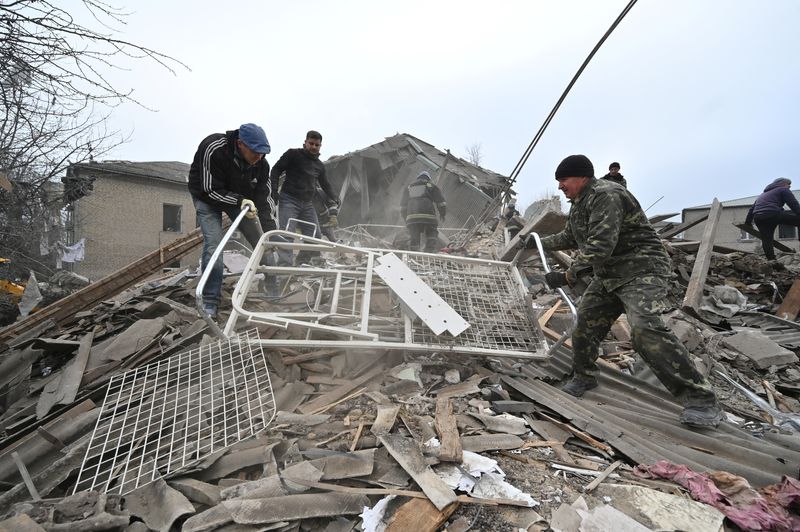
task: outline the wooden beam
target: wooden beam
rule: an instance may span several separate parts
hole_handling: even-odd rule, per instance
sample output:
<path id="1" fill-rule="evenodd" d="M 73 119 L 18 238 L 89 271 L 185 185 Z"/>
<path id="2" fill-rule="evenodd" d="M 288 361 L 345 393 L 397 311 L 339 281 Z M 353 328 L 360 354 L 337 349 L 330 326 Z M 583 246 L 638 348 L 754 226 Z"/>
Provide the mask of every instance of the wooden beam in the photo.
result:
<path id="1" fill-rule="evenodd" d="M 319 396 L 313 400 L 300 406 L 298 409 L 302 414 L 309 414 L 320 413 L 320 409 L 323 409 L 342 398 L 347 396 L 352 391 L 362 386 L 382 372 L 384 367 L 380 363 L 360 377 L 353 380 L 347 384 L 341 385 L 326 393 Z"/>
<path id="2" fill-rule="evenodd" d="M 411 530 L 418 532 L 437 532 L 446 522 L 459 505 L 457 502 L 449 505 L 442 510 L 438 509 L 426 499 L 412 498 L 397 509 L 390 523 L 385 529 L 386 532 L 403 532 Z"/>
<path id="3" fill-rule="evenodd" d="M 440 439 L 441 444 L 438 450 L 438 458 L 443 461 L 457 462 L 462 463 L 462 447 L 459 432 L 457 426 L 456 418 L 453 414 L 453 407 L 451 399 L 446 397 L 437 398 L 436 404 L 435 417 L 435 427 Z"/>
<path id="4" fill-rule="evenodd" d="M 759 239 L 762 239 L 762 235 L 754 226 L 741 223 L 739 224 L 734 223 L 733 225 L 738 228 L 745 231 L 751 235 Z M 778 241 L 774 241 L 772 246 L 776 249 L 789 253 L 795 253 L 796 250 Z"/>
<path id="5" fill-rule="evenodd" d="M 100 280 L 91 284 L 21 320 L 0 330 L 0 351 L 5 350 L 8 341 L 29 328 L 51 318 L 57 324 L 74 316 L 77 312 L 92 307 L 109 297 L 135 284 L 161 268 L 191 252 L 202 243 L 202 235 L 199 228 L 150 253 L 138 260 Z"/>
<path id="6" fill-rule="evenodd" d="M 710 215 L 706 214 L 695 220 L 690 221 L 682 223 L 670 229 L 668 229 L 659 235 L 659 238 L 668 240 L 686 230 L 706 220 Z"/>
<path id="7" fill-rule="evenodd" d="M 684 311 L 689 311 L 696 315 L 701 303 L 703 292 L 713 250 L 714 241 L 719 220 L 722 211 L 721 204 L 717 198 L 714 198 L 703 234 L 700 248 L 696 256 L 692 273 L 682 306 Z"/>
<path id="8" fill-rule="evenodd" d="M 800 278 L 798 278 L 793 283 L 789 291 L 781 304 L 777 310 L 776 315 L 781 318 L 786 320 L 793 321 L 797 318 L 798 312 L 800 312 Z"/>

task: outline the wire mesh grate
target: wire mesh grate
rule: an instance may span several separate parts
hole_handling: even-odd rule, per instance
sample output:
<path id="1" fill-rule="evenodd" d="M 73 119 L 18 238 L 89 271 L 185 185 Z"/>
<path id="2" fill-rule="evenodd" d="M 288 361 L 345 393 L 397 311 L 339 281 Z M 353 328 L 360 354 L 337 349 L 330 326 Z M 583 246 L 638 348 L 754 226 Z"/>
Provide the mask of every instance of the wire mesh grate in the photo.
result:
<path id="1" fill-rule="evenodd" d="M 275 403 L 266 361 L 257 330 L 252 330 L 235 337 L 172 356 L 164 360 L 123 373 L 112 378 L 76 484 L 75 492 L 88 489 L 123 495 L 156 479 L 174 474 L 239 441 L 255 435 L 267 427 L 275 416 Z"/>
<path id="2" fill-rule="evenodd" d="M 447 334 L 437 336 L 417 318 L 412 323 L 412 337 L 414 343 L 437 345 L 455 345 L 494 350 L 531 352 L 543 348 L 544 342 L 542 335 L 531 316 L 526 310 L 526 304 L 512 270 L 515 266 L 492 262 L 463 262 L 444 257 L 429 255 L 407 254 L 407 265 L 465 319 L 470 323 L 470 327 L 455 338 Z"/>

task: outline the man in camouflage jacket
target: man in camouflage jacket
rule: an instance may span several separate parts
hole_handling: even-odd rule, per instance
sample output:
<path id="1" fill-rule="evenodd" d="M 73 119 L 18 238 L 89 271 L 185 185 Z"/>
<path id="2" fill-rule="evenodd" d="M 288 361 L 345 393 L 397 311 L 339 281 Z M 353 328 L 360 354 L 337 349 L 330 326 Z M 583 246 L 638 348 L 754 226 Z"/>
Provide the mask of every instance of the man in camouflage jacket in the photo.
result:
<path id="1" fill-rule="evenodd" d="M 564 386 L 564 391 L 576 397 L 597 386 L 596 363 L 599 345 L 621 313 L 625 312 L 632 331 L 633 346 L 669 391 L 685 404 L 680 422 L 696 426 L 717 426 L 723 417 L 711 386 L 690 361 L 687 349 L 664 324 L 660 316 L 667 308 L 666 298 L 668 283 L 672 273 L 669 257 L 635 197 L 624 188 L 613 182 L 596 179 L 592 163 L 584 155 L 572 155 L 561 161 L 555 173 L 559 188 L 572 203 L 566 228 L 561 233 L 541 239 L 545 250 L 579 249 L 567 272 L 551 272 L 546 275 L 547 284 L 553 288 L 571 284 L 584 271 L 592 269 L 594 275 L 579 304 L 577 326 L 572 336 L 574 377 Z"/>

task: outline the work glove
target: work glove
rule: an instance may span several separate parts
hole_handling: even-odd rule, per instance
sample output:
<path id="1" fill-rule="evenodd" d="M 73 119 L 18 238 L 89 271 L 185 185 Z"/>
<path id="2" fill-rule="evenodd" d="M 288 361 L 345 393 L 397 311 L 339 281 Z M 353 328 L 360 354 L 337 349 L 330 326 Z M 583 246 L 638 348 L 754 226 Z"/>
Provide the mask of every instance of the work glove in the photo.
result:
<path id="1" fill-rule="evenodd" d="M 241 201 L 240 208 L 243 210 L 247 208 L 248 210 L 247 214 L 245 218 L 252 219 L 256 218 L 258 212 L 256 207 L 253 201 L 248 199 L 244 199 Z"/>
<path id="2" fill-rule="evenodd" d="M 439 217 L 440 221 L 444 222 L 445 218 L 445 214 L 441 213 L 440 212 Z"/>
<path id="3" fill-rule="evenodd" d="M 569 284 L 567 274 L 564 272 L 557 272 L 553 271 L 545 274 L 545 279 L 548 286 L 553 289 L 559 288 Z"/>
<path id="4" fill-rule="evenodd" d="M 338 216 L 336 215 L 332 215 L 329 217 L 328 224 L 326 224 L 332 228 L 338 228 Z"/>

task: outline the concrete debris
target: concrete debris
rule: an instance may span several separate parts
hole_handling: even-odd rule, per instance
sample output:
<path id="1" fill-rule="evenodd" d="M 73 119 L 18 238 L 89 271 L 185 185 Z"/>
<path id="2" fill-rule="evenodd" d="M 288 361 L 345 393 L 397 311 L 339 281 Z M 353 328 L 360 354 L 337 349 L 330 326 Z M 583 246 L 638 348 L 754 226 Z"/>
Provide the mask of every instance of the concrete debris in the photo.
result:
<path id="1" fill-rule="evenodd" d="M 725 336 L 722 340 L 723 344 L 734 349 L 752 360 L 756 367 L 763 369 L 769 368 L 771 366 L 777 366 L 797 363 L 798 359 L 797 355 L 788 349 L 782 347 L 759 331 L 755 330 L 744 330 L 736 333 L 730 336 Z"/>
<path id="2" fill-rule="evenodd" d="M 570 370 L 571 345 L 569 341 L 543 362 L 449 353 L 447 348 L 425 351 L 343 349 L 324 345 L 326 332 L 307 337 L 293 328 L 258 324 L 260 337 L 298 340 L 292 347 L 265 347 L 277 414 L 267 429 L 233 445 L 215 444 L 213 453 L 177 469 L 125 497 L 88 490 L 71 495 L 109 380 L 119 373 L 209 345 L 207 324 L 198 318 L 193 295 L 196 279 L 184 272 L 101 297 L 87 308 L 72 300 L 72 311 L 1 336 L 0 355 L 0 530 L 181 530 L 189 532 L 276 530 L 496 530 L 510 528 L 533 530 L 720 530 L 723 515 L 709 504 L 687 500 L 674 482 L 634 477 L 632 468 L 666 457 L 695 471 L 728 471 L 731 476 L 713 477 L 740 487 L 739 476 L 755 487 L 770 485 L 786 499 L 797 484 L 778 484 L 800 468 L 800 449 L 793 428 L 800 412 L 800 322 L 800 257 L 781 256 L 780 266 L 753 254 L 667 241 L 677 277 L 669 296 L 673 311 L 664 319 L 715 386 L 729 418 L 716 432 L 687 430 L 676 422 L 681 406 L 644 370 L 623 315 L 601 346 L 599 387 L 577 400 L 557 389 Z M 570 325 L 571 317 L 545 285 L 538 256 L 525 254 L 517 266 L 529 289 L 532 319 L 556 337 Z M 478 258 L 496 258 L 498 253 L 517 254 L 501 231 L 486 228 L 466 243 L 454 240 L 449 252 Z M 321 283 L 287 281 L 286 312 L 305 312 L 318 293 L 317 307 L 330 300 Z M 403 330 L 394 313 L 397 303 L 385 293 L 369 306 L 370 320 Z M 215 421 L 226 413 L 198 403 L 199 446 L 214 437 Z M 531 215 L 528 224 L 546 234 L 564 225 L 560 210 L 548 208 Z M 394 236 L 362 225 L 344 237 L 384 247 Z M 129 453 L 135 445 L 154 445 L 150 435 L 136 433 L 110 452 Z M 225 280 L 221 319 L 228 315 L 235 279 Z M 342 307 L 319 320 L 319 326 L 336 326 L 347 313 Z M 702 304 L 680 310 L 689 282 L 695 296 L 702 294 Z M 15 452 L 42 499 L 35 501 L 13 456 Z M 246 267 L 233 253 L 225 261 L 234 272 Z M 253 296 L 255 305 L 273 312 L 277 303 Z M 480 315 L 482 302 L 475 300 L 468 321 Z M 199 394 L 199 383 L 186 382 L 186 394 Z M 169 430 L 186 429 L 186 419 L 169 424 Z M 495 339 L 520 334 L 499 328 Z M 691 279 L 697 259 L 705 273 Z M 346 306 L 356 308 L 361 301 L 349 296 Z M 553 258 L 566 264 L 571 258 L 561 253 Z"/>
<path id="3" fill-rule="evenodd" d="M 195 508 L 187 498 L 179 491 L 170 487 L 163 479 L 159 479 L 125 495 L 126 506 L 131 515 L 141 518 L 150 529 L 162 532 L 168 532 L 176 521 L 183 515 L 195 513 Z"/>

